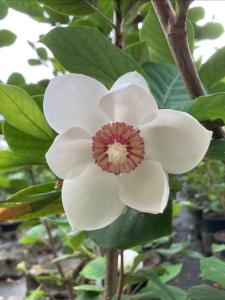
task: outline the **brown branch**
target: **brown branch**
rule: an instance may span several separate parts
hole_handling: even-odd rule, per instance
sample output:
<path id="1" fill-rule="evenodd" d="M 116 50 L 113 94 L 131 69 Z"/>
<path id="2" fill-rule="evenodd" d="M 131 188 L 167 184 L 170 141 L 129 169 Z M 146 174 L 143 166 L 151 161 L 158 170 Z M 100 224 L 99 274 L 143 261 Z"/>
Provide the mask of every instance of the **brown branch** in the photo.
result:
<path id="1" fill-rule="evenodd" d="M 114 249 L 109 249 L 106 253 L 106 269 L 105 288 L 105 292 L 104 299 L 107 300 L 111 300 L 116 293 L 118 278 L 117 272 L 118 262 L 118 250 Z"/>
<path id="2" fill-rule="evenodd" d="M 123 250 L 120 250 L 120 271 L 117 290 L 116 296 L 116 300 L 121 300 L 122 293 L 124 282 L 124 255 Z"/>
<path id="3" fill-rule="evenodd" d="M 189 6 L 191 2 L 190 0 L 177 0 L 177 9 L 176 14 L 169 0 L 152 0 L 153 7 L 161 24 L 163 30 L 172 54 L 176 64 L 187 88 L 191 98 L 194 99 L 200 96 L 205 96 L 206 94 L 201 81 L 198 74 L 189 48 L 187 39 L 186 20 L 187 11 Z M 217 128 L 213 130 L 214 134 L 214 138 L 224 138 L 224 133 L 222 128 Z"/>
<path id="4" fill-rule="evenodd" d="M 73 285 L 73 283 L 72 282 L 67 280 L 66 276 L 60 262 L 55 262 L 56 266 L 62 280 L 65 284 L 67 288 L 69 298 L 67 299 L 71 300 L 74 300 Z M 46 220 L 44 218 L 43 222 L 44 226 L 45 226 L 48 237 L 49 243 L 53 257 L 57 260 L 58 256 L 55 245 L 54 239 L 52 235 L 52 231 L 50 223 Z"/>
<path id="5" fill-rule="evenodd" d="M 115 15 L 116 19 L 115 36 L 115 46 L 116 44 L 119 48 L 123 48 L 123 38 L 122 31 L 123 21 L 123 17 L 121 7 L 121 0 L 114 0 L 115 2 Z"/>

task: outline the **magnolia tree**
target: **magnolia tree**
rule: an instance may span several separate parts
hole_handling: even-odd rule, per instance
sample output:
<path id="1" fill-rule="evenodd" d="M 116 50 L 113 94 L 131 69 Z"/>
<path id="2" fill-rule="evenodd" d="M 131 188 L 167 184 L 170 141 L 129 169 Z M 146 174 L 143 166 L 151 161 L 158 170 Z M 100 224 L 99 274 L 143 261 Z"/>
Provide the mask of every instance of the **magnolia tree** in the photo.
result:
<path id="1" fill-rule="evenodd" d="M 39 39 L 43 46 L 38 48 L 30 43 L 39 58 L 28 60 L 31 65 L 46 64 L 53 67 L 54 78 L 49 81 L 45 80 L 29 86 L 21 74 L 13 74 L 6 84 L 0 84 L 0 113 L 4 116 L 3 133 L 9 148 L 0 152 L 0 169 L 6 172 L 21 167 L 28 167 L 31 173 L 33 185 L 18 192 L 5 201 L 1 201 L 0 221 L 16 219 L 23 220 L 65 213 L 72 230 L 79 232 L 79 237 L 92 239 L 102 250 L 106 257 L 106 271 L 104 283 L 104 299 L 121 299 L 124 285 L 124 250 L 170 234 L 172 221 L 172 203 L 177 191 L 176 176 L 187 172 L 196 167 L 205 156 L 215 160 L 224 160 L 225 142 L 223 128 L 225 117 L 224 48 L 220 49 L 204 64 L 194 61 L 192 55 L 196 42 L 205 38 L 214 39 L 224 32 L 219 23 L 209 23 L 201 27 L 196 24 L 204 15 L 204 10 L 199 7 L 188 9 L 192 1 L 146 0 L 135 1 L 129 0 L 4 0 L 0 2 L 6 13 L 8 6 L 32 16 L 38 21 L 51 23 L 55 27 Z M 33 165 L 41 165 L 43 170 L 50 169 L 55 176 L 55 180 L 38 185 L 32 172 Z M 13 42 L 12 33 L 4 31 L 9 43 Z M 68 285 L 69 298 L 73 300 L 73 289 Z M 143 266 L 140 259 L 136 265 L 140 270 Z M 120 272 L 118 277 L 118 254 Z M 129 252 L 133 259 L 137 255 Z"/>

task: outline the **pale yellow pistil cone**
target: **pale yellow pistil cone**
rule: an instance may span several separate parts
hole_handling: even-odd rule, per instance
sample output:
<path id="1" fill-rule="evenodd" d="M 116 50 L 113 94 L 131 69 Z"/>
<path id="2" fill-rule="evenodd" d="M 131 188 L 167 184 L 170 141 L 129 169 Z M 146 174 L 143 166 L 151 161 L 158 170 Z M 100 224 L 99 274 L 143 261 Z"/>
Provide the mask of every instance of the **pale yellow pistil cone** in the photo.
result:
<path id="1" fill-rule="evenodd" d="M 116 165 L 120 164 L 126 161 L 128 153 L 128 152 L 125 145 L 122 144 L 117 142 L 114 142 L 114 143 L 108 146 L 107 155 L 108 153 L 108 158 L 109 162 L 114 163 Z"/>

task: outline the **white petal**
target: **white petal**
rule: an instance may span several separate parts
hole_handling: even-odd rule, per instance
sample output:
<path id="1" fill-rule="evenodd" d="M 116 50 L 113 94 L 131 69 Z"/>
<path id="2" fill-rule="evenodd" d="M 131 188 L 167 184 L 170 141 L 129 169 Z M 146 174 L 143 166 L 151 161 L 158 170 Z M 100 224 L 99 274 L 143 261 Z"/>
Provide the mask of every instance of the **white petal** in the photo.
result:
<path id="1" fill-rule="evenodd" d="M 72 128 L 57 136 L 54 142 L 48 151 L 46 155 L 46 159 L 49 166 L 52 171 L 59 177 L 65 179 L 70 179 L 75 177 L 79 175 L 87 166 L 90 161 L 93 160 L 92 153 L 92 142 L 90 136 L 83 130 L 79 128 Z"/>
<path id="2" fill-rule="evenodd" d="M 98 102 L 101 97 L 107 93 L 107 89 L 98 81 L 90 77 L 79 74 L 72 74 L 68 75 L 64 75 L 58 76 L 51 80 L 46 90 L 44 97 L 44 113 L 46 118 L 49 123 L 57 132 L 61 133 L 75 126 L 83 128 L 92 134 L 104 124 L 110 123 L 108 119 L 99 108 Z"/>
<path id="3" fill-rule="evenodd" d="M 124 206 L 120 200 L 118 193 L 118 179 L 115 175 L 104 172 L 97 166 L 91 163 L 84 172 L 78 177 L 72 180 L 65 180 L 62 189 L 62 198 L 64 209 L 71 227 L 83 230 L 95 230 L 107 226 L 119 217 L 124 210 Z"/>
<path id="4" fill-rule="evenodd" d="M 206 129 L 195 119 L 189 114 L 183 112 L 166 109 L 164 110 L 160 110 L 155 120 L 141 130 L 145 143 L 145 150 L 150 158 L 151 159 L 159 161 L 166 172 L 174 174 L 180 174 L 188 171 L 196 167 L 203 158 L 206 153 L 209 146 L 212 135 L 212 132 Z"/>
<path id="5" fill-rule="evenodd" d="M 136 258 L 139 254 L 139 253 L 135 251 L 130 249 L 127 249 L 123 251 L 124 267 L 125 274 L 126 273 L 130 272 L 132 268 Z M 143 262 L 141 261 L 136 267 L 134 271 L 138 271 L 139 269 L 143 268 Z M 118 271 L 120 270 L 121 266 L 121 257 L 119 254 L 118 259 Z"/>
<path id="6" fill-rule="evenodd" d="M 111 91 L 103 97 L 100 101 L 100 105 L 103 111 L 107 114 L 109 118 L 115 122 L 124 122 L 135 127 L 141 125 L 144 121 L 148 122 L 154 119 L 157 114 L 158 109 L 155 101 L 152 95 L 147 90 L 140 86 L 134 84 L 130 84 L 123 87 L 119 86 L 118 88 Z"/>
<path id="7" fill-rule="evenodd" d="M 144 161 L 141 165 L 137 167 L 134 171 L 127 174 L 122 177 L 120 189 L 119 193 L 122 202 L 127 205 L 139 211 L 156 214 L 163 212 L 167 204 L 169 195 L 169 188 L 167 176 L 158 162 L 154 161 Z"/>
<path id="8" fill-rule="evenodd" d="M 140 86 L 144 88 L 148 91 L 149 91 L 149 88 L 147 83 L 144 77 L 139 73 L 135 71 L 133 72 L 129 72 L 123 75 L 116 80 L 111 89 L 111 91 L 116 89 L 128 84 L 134 84 Z"/>

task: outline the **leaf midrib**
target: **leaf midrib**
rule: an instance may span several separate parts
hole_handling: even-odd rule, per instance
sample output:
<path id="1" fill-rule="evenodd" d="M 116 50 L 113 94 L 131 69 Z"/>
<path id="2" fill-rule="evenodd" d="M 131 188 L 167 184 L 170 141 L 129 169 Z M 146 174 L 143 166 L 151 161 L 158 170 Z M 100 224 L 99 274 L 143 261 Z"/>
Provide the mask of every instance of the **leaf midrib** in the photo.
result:
<path id="1" fill-rule="evenodd" d="M 40 132 L 45 133 L 43 134 L 49 138 L 51 138 L 51 136 L 47 133 L 39 126 L 23 111 L 11 97 L 11 96 L 0 87 L 0 89 L 6 97 L 8 97 L 11 101 L 21 113 L 23 115 L 36 127 L 38 128 Z"/>

